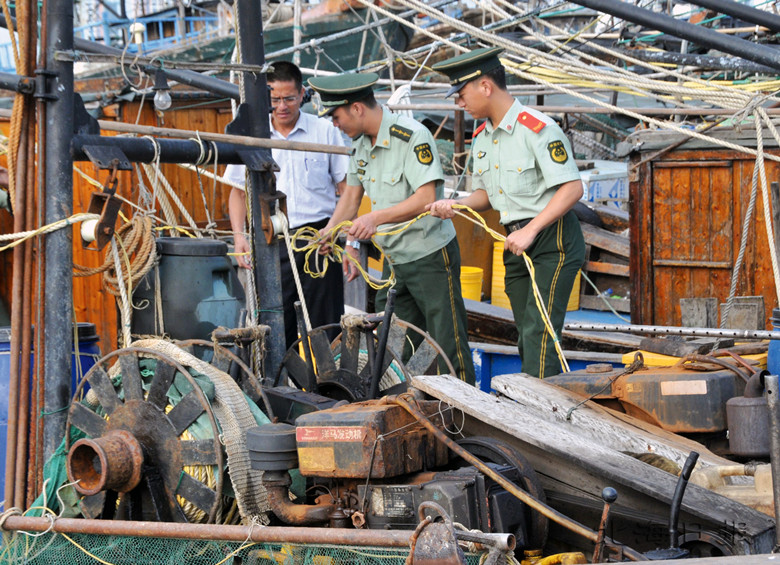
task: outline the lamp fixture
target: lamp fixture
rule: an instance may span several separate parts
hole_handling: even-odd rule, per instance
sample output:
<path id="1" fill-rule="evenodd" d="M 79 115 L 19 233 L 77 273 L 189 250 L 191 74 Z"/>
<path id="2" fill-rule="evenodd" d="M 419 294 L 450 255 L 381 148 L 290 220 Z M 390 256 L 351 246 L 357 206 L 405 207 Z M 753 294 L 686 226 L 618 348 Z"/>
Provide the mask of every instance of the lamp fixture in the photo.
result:
<path id="1" fill-rule="evenodd" d="M 157 69 L 155 72 L 155 81 L 152 90 L 155 91 L 153 102 L 156 109 L 160 111 L 165 111 L 171 107 L 172 101 L 170 94 L 170 87 L 167 82 L 166 73 L 161 69 Z"/>

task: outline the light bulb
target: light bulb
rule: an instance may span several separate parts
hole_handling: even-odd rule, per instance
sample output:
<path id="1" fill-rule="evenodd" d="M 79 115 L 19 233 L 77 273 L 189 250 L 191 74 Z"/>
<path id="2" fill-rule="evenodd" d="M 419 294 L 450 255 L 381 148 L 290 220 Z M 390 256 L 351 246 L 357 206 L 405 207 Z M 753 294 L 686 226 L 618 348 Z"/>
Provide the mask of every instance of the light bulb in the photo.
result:
<path id="1" fill-rule="evenodd" d="M 171 107 L 172 101 L 170 94 L 168 90 L 156 90 L 153 101 L 156 109 L 161 111 L 165 111 Z"/>

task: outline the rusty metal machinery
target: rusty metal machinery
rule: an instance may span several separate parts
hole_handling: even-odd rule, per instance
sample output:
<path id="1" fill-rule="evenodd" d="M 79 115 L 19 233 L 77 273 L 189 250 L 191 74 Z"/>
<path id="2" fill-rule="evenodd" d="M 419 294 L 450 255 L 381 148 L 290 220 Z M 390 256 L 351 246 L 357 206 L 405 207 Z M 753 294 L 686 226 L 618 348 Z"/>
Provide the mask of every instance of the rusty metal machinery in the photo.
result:
<path id="1" fill-rule="evenodd" d="M 253 468 L 264 472 L 263 481 L 275 514 L 284 524 L 328 526 L 332 528 L 354 527 L 384 530 L 413 529 L 418 526 L 417 508 L 434 500 L 443 510 L 432 517 L 437 520 L 449 516 L 468 530 L 479 530 L 488 535 L 503 534 L 519 541 L 517 548 L 542 547 L 547 535 L 547 519 L 530 510 L 479 470 L 460 459 L 449 460 L 447 448 L 429 431 L 398 405 L 380 398 L 301 415 L 294 424 L 269 424 L 250 430 L 246 436 Z M 544 501 L 544 493 L 534 471 L 520 453 L 502 442 L 487 438 L 467 438 L 463 447 L 485 457 L 488 465 L 536 498 Z M 451 428 L 452 418 L 449 409 L 442 411 L 439 402 L 418 400 L 420 409 L 437 428 Z M 292 503 L 288 494 L 291 480 L 286 470 L 296 468 L 307 479 L 306 500 L 301 504 Z"/>
<path id="2" fill-rule="evenodd" d="M 636 369 L 613 369 L 610 365 L 596 364 L 584 369 L 546 378 L 548 382 L 675 433 L 692 434 L 715 434 L 724 432 L 727 428 L 726 413 L 726 401 L 743 393 L 746 383 L 756 368 L 739 362 L 707 356 L 689 355 L 672 367 L 640 367 Z"/>
<path id="3" fill-rule="evenodd" d="M 287 351 L 279 374 L 273 386 L 283 384 L 289 379 L 296 387 L 337 400 L 359 401 L 389 394 L 397 394 L 404 391 L 413 376 L 437 371 L 455 374 L 453 366 L 441 348 L 429 334 L 414 325 L 394 317 L 386 330 L 386 347 L 381 347 L 383 317 L 369 315 L 353 319 L 352 323 L 342 325 L 342 333 L 331 342 L 327 333 L 338 325 L 329 325 L 316 328 L 300 339 Z M 379 325 L 379 335 L 374 335 Z"/>
<path id="4" fill-rule="evenodd" d="M 75 487 L 82 496 L 80 507 L 84 517 L 127 520 L 149 520 L 187 523 L 194 512 L 203 521 L 214 523 L 221 505 L 224 474 L 223 452 L 219 440 L 219 430 L 207 398 L 188 370 L 172 358 L 149 349 L 130 347 L 110 353 L 92 367 L 77 388 L 69 411 L 66 432 L 68 480 L 76 482 Z M 187 431 L 198 420 L 211 430 L 210 439 L 195 439 Z M 195 467 L 210 468 L 208 480 L 200 480 L 187 471 Z M 182 397 L 174 404 L 169 399 L 169 388 L 177 387 Z M 156 360 L 152 374 L 151 364 L 140 365 L 144 359 Z"/>

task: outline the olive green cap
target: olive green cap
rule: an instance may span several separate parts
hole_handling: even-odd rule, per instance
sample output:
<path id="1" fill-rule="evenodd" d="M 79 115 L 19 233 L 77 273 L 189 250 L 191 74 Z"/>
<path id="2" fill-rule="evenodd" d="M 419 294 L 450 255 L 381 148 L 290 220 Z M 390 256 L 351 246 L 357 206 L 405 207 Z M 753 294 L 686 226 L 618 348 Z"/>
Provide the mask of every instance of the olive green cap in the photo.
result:
<path id="1" fill-rule="evenodd" d="M 318 116 L 325 116 L 340 106 L 364 99 L 373 93 L 373 85 L 378 81 L 379 77 L 376 73 L 347 73 L 331 76 L 312 77 L 308 81 L 309 86 L 319 93 L 322 107 L 318 109 Z"/>
<path id="2" fill-rule="evenodd" d="M 467 83 L 502 65 L 497 55 L 504 50 L 499 47 L 477 49 L 437 63 L 433 65 L 432 69 L 448 76 L 452 86 L 445 97 L 449 97 L 459 91 Z"/>

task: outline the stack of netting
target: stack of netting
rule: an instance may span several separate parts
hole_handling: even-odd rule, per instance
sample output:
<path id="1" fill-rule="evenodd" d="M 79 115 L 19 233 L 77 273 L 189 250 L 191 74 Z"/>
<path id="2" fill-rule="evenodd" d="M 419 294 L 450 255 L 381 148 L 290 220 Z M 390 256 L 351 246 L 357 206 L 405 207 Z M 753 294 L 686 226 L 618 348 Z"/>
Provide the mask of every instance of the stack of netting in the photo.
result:
<path id="1" fill-rule="evenodd" d="M 50 532 L 36 537 L 20 532 L 4 533 L 3 549 L 0 553 L 0 564 L 39 564 L 66 563 L 70 565 L 93 565 L 97 563 L 117 565 L 221 565 L 225 564 L 260 565 L 292 565 L 303 564 L 326 565 L 402 565 L 408 556 L 408 550 L 394 548 L 362 547 L 342 545 L 287 544 L 224 542 L 220 541 L 173 539 L 75 534 L 69 535 Z M 467 554 L 468 565 L 478 565 L 480 556 L 476 554 Z"/>

